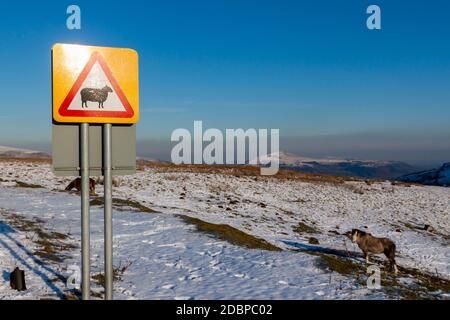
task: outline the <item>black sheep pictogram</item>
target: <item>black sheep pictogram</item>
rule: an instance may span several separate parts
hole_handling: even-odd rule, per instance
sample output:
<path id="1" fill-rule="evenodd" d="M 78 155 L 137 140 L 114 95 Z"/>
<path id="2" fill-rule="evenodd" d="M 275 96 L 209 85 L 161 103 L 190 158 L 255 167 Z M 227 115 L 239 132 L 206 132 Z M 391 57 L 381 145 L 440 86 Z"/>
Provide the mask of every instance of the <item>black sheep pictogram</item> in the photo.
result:
<path id="1" fill-rule="evenodd" d="M 93 102 L 98 102 L 98 108 L 104 108 L 103 103 L 107 100 L 109 92 L 113 92 L 113 90 L 107 85 L 101 89 L 89 88 L 83 88 L 80 93 L 81 95 L 82 104 L 82 108 L 88 108 L 87 101 Z"/>

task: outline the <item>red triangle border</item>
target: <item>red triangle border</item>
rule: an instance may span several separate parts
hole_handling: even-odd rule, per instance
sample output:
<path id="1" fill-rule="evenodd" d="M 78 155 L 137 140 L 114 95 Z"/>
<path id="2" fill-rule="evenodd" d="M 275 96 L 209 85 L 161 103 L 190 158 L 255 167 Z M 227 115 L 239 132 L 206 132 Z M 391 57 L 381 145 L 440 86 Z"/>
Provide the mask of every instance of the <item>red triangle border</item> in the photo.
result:
<path id="1" fill-rule="evenodd" d="M 68 94 L 61 105 L 58 111 L 61 116 L 68 117 L 85 117 L 108 118 L 130 118 L 134 116 L 134 112 L 126 97 L 112 73 L 102 55 L 98 52 L 93 52 L 89 60 L 78 77 Z M 85 80 L 89 74 L 96 61 L 99 62 L 100 65 L 111 84 L 114 90 L 125 108 L 125 111 L 104 111 L 82 110 L 67 110 Z"/>

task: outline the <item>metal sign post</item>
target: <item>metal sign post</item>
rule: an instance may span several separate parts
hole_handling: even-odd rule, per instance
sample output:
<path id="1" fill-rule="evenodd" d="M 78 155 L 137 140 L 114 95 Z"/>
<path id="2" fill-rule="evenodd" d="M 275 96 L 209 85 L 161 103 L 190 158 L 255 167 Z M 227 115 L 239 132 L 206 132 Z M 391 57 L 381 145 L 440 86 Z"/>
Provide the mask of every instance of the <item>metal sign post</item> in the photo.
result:
<path id="1" fill-rule="evenodd" d="M 105 300 L 112 300 L 113 296 L 113 280 L 112 241 L 112 167 L 112 145 L 111 141 L 112 135 L 112 124 L 103 124 L 103 148 L 104 170 L 104 244 L 105 250 L 104 254 L 105 284 Z"/>
<path id="2" fill-rule="evenodd" d="M 82 228 L 81 232 L 82 236 L 82 300 L 89 300 L 90 296 L 90 211 L 90 205 L 89 173 L 89 123 L 82 123 L 80 126 L 80 142 L 81 164 L 81 220 Z"/>
<path id="3" fill-rule="evenodd" d="M 55 44 L 52 49 L 52 114 L 53 124 L 52 147 L 53 151 L 52 162 L 54 174 L 62 176 L 81 176 L 81 190 L 82 286 L 82 300 L 90 299 L 90 216 L 89 211 L 90 175 L 104 175 L 104 258 L 105 300 L 113 300 L 113 249 L 112 238 L 113 234 L 112 213 L 112 175 L 123 175 L 135 173 L 136 161 L 136 140 L 135 125 L 139 120 L 138 53 L 133 49 L 61 44 Z"/>

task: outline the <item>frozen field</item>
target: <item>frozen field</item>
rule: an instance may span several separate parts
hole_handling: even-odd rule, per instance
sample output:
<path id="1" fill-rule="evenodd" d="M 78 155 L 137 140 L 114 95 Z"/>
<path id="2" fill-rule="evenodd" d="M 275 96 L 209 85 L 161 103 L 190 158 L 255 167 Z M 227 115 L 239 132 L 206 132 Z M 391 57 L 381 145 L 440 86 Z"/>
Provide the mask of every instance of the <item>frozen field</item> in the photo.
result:
<path id="1" fill-rule="evenodd" d="M 392 298 L 449 298 L 450 262 L 449 236 L 450 188 L 395 185 L 389 182 L 321 182 L 296 179 L 279 179 L 221 173 L 182 172 L 165 168 L 146 168 L 133 176 L 122 177 L 120 186 L 114 189 L 113 197 L 121 200 L 114 213 L 114 263 L 119 272 L 114 291 L 116 298 L 131 299 L 366 299 Z M 0 265 L 3 275 L 0 286 L 0 298 L 61 298 L 74 295 L 64 284 L 71 265 L 79 265 L 79 195 L 61 192 L 71 179 L 54 177 L 48 163 L 1 161 L 0 166 Z M 359 228 L 380 236 L 390 237 L 397 244 L 400 273 L 396 278 L 387 270 L 382 256 L 374 260 L 382 269 L 382 290 L 366 289 L 365 264 L 359 254 L 359 249 L 341 234 L 353 228 Z M 102 245 L 102 208 L 96 204 L 92 209 L 92 257 L 94 294 L 101 297 Z M 29 290 L 20 294 L 10 290 L 6 270 L 12 270 L 15 264 L 26 270 Z M 227 225 L 246 233 L 243 241 L 233 241 L 233 233 L 225 237 L 219 224 Z M 245 242 L 254 239 L 268 241 L 262 248 L 249 249 Z M 57 248 L 48 254 L 45 245 Z M 44 235 L 36 234 L 38 228 L 45 230 Z M 182 219 L 179 215 L 200 219 Z M 102 194 L 101 185 L 96 192 Z M 432 227 L 424 231 L 425 225 Z"/>

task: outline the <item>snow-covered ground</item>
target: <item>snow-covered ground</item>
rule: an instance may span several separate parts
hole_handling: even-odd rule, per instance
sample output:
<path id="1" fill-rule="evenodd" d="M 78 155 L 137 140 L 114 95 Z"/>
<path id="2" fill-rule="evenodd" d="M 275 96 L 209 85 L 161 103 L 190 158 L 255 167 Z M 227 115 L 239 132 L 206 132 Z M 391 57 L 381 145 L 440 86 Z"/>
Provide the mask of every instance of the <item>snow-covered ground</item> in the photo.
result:
<path id="1" fill-rule="evenodd" d="M 315 257 L 300 253 L 244 249 L 196 232 L 194 227 L 173 216 L 159 213 L 120 212 L 116 211 L 114 215 L 114 266 L 125 266 L 131 263 L 120 281 L 115 284 L 115 297 L 119 299 L 301 299 L 328 298 L 358 298 L 368 295 L 372 298 L 384 297 L 384 293 L 371 294 L 367 288 L 355 286 L 354 281 L 333 272 L 325 273 L 317 264 Z M 0 234 L 0 268 L 6 271 L 18 266 L 26 271 L 28 290 L 21 293 L 10 290 L 6 275 L 0 283 L 0 299 L 13 298 L 41 298 L 60 297 L 67 293 L 63 278 L 71 274 L 71 265 L 80 265 L 79 243 L 80 235 L 79 196 L 51 192 L 44 189 L 20 189 L 0 187 L 0 202 L 3 208 L 2 221 L 10 212 L 30 220 L 37 218 L 50 230 L 70 235 L 67 241 L 75 246 L 68 253 L 70 257 L 61 263 L 44 264 L 42 259 L 38 260 L 30 253 L 37 248 L 33 241 L 33 234 L 17 232 L 3 224 Z M 100 273 L 103 266 L 102 245 L 103 211 L 97 207 L 92 209 L 92 275 Z M 102 289 L 95 284 L 94 293 Z"/>
<path id="2" fill-rule="evenodd" d="M 449 245 L 450 223 L 450 188 L 393 185 L 389 182 L 359 182 L 331 183 L 212 173 L 174 172 L 158 168 L 148 168 L 132 176 L 121 177 L 121 186 L 114 189 L 114 198 L 134 200 L 160 213 L 116 211 L 114 217 L 115 265 L 131 264 L 115 287 L 117 298 L 179 298 L 208 299 L 237 298 L 298 299 L 331 298 L 343 299 L 358 298 L 402 298 L 402 293 L 367 289 L 362 285 L 365 275 L 346 274 L 347 270 L 333 265 L 320 254 L 327 250 L 343 252 L 360 250 L 340 234 L 353 228 L 360 228 L 376 235 L 389 237 L 396 242 L 401 273 L 397 279 L 400 284 L 416 285 L 414 275 L 423 280 L 428 275 L 445 280 L 442 288 L 430 287 L 430 296 L 449 297 L 448 282 L 450 278 L 450 252 Z M 50 231 L 71 235 L 64 241 L 79 246 L 79 196 L 60 192 L 71 179 L 54 177 L 48 163 L 4 162 L 0 162 L 0 207 L 6 212 L 12 212 L 29 219 L 40 217 L 42 225 Z M 196 231 L 194 226 L 187 224 L 176 216 L 180 214 L 198 218 L 214 224 L 226 224 L 271 243 L 285 251 L 276 252 L 240 247 Z M 15 259 L 7 248 L 13 248 L 19 240 L 29 251 L 35 244 L 31 235 L 14 229 L 6 223 L 0 230 L 0 266 L 2 270 L 13 269 Z M 23 252 L 22 259 L 39 272 L 27 272 L 36 275 L 29 286 L 35 288 L 23 293 L 23 298 L 36 298 L 56 293 L 45 280 L 53 277 L 45 270 L 47 261 L 41 266 Z M 92 207 L 93 274 L 100 273 L 102 265 L 102 210 L 98 207 Z M 73 247 L 61 263 L 51 262 L 51 269 L 64 274 L 64 265 L 79 264 L 79 249 Z M 16 298 L 18 293 L 10 291 L 5 274 L 0 289 L 0 298 Z M 46 189 L 16 188 L 17 182 L 42 186 Z M 54 285 L 64 292 L 63 281 L 55 281 Z M 311 249 L 306 252 L 291 250 L 299 247 Z M 362 259 L 356 258 L 357 265 L 363 265 Z M 312 239 L 317 244 L 309 245 Z M 101 187 L 96 190 L 101 195 Z M 425 225 L 432 227 L 424 230 Z"/>

